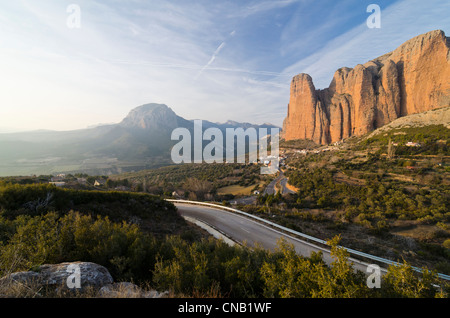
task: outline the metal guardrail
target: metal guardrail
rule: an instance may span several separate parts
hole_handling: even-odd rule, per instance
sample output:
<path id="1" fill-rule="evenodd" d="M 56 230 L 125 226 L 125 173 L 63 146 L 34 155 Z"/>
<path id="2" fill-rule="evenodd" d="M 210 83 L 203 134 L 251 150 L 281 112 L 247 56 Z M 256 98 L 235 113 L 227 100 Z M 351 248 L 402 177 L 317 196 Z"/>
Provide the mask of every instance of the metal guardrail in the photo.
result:
<path id="1" fill-rule="evenodd" d="M 195 201 L 183 200 L 170 199 L 166 199 L 166 201 L 178 203 L 182 203 L 196 205 L 208 206 L 233 212 L 256 220 L 276 228 L 283 231 L 319 244 L 328 246 L 327 242 L 321 239 L 287 228 L 275 223 L 237 209 L 232 208 L 216 204 Z M 347 250 L 350 254 L 354 255 L 382 263 L 384 264 L 396 266 L 401 265 L 401 263 L 389 260 L 384 258 L 369 254 L 341 246 L 338 246 Z M 441 273 L 437 273 L 438 277 L 445 280 L 450 280 L 450 275 L 443 274 Z M 413 269 L 419 272 L 422 272 L 422 269 L 412 266 Z"/>

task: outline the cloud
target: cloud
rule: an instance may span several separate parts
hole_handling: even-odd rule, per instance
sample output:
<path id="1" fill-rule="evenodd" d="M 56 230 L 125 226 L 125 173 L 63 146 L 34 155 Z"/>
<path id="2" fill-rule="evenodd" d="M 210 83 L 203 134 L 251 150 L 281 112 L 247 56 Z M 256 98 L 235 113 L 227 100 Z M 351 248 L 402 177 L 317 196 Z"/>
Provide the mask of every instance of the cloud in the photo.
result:
<path id="1" fill-rule="evenodd" d="M 241 7 L 240 9 L 235 11 L 228 16 L 233 17 L 245 18 L 254 15 L 266 12 L 272 10 L 286 7 L 300 2 L 305 2 L 301 0 L 281 0 L 261 1 L 259 0 L 254 2 L 250 5 L 245 7 Z"/>

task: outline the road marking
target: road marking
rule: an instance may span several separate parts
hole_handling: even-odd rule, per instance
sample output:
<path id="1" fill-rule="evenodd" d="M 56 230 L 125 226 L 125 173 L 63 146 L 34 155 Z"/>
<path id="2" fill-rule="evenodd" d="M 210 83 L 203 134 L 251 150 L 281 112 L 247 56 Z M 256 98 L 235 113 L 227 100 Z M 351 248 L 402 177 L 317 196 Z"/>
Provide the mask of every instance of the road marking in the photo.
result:
<path id="1" fill-rule="evenodd" d="M 242 227 L 239 228 L 246 232 L 250 234 L 250 233 L 251 232 L 246 229 Z"/>

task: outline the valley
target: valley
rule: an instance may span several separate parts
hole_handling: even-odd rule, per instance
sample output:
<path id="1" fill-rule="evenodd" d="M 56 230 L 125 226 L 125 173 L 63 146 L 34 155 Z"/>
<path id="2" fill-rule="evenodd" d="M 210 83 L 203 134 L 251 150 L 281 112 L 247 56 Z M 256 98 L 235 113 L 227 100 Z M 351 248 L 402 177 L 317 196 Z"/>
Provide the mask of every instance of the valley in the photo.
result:
<path id="1" fill-rule="evenodd" d="M 448 209 L 450 198 L 450 157 L 447 143 L 450 139 L 449 129 L 441 125 L 431 125 L 399 127 L 392 128 L 384 127 L 382 131 L 348 139 L 334 145 L 324 146 L 299 143 L 300 146 L 282 141 L 280 145 L 281 167 L 283 177 L 260 174 L 260 165 L 250 164 L 182 164 L 110 175 L 66 175 L 59 181 L 67 181 L 64 187 L 78 189 L 146 193 L 168 199 L 177 199 L 216 203 L 236 208 L 305 234 L 324 240 L 340 235 L 343 246 L 395 261 L 406 261 L 418 267 L 425 266 L 444 274 L 450 274 L 448 248 L 450 236 Z M 3 178 L 14 183 L 35 183 L 50 182 L 50 177 L 41 176 L 33 178 Z M 403 146 L 410 141 L 420 143 L 421 147 Z M 388 149 L 390 144 L 396 144 L 389 158 Z M 450 109 L 433 111 L 447 114 Z M 407 116 L 401 120 L 407 122 Z"/>

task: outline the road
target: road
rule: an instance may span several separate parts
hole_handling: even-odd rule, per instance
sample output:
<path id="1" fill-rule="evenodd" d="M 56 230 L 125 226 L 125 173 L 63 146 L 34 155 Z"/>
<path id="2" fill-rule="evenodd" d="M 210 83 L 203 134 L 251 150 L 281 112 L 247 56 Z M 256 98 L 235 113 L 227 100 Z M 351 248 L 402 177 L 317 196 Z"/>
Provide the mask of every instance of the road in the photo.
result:
<path id="1" fill-rule="evenodd" d="M 279 175 L 272 181 L 268 184 L 263 193 L 263 195 L 268 194 L 275 194 L 275 187 L 278 182 L 283 178 L 283 175 L 281 171 L 280 171 Z"/>
<path id="2" fill-rule="evenodd" d="M 294 194 L 297 192 L 290 190 L 286 185 L 288 180 L 285 176 L 284 178 L 280 180 L 280 184 L 282 187 L 282 194 L 288 194 L 286 193 Z"/>
<path id="3" fill-rule="evenodd" d="M 256 202 L 257 196 L 251 196 L 249 197 L 239 198 L 228 201 L 233 204 L 239 204 L 248 205 L 255 204 Z"/>
<path id="4" fill-rule="evenodd" d="M 281 194 L 295 194 L 295 192 L 286 187 L 287 181 L 288 181 L 281 170 L 280 169 L 279 175 L 267 185 L 262 194 L 264 195 L 269 194 L 276 194 L 275 187 L 278 182 L 282 187 Z M 230 200 L 229 202 L 233 204 L 242 204 L 246 205 L 253 204 L 256 202 L 257 196 L 251 196 L 247 197 Z"/>
<path id="5" fill-rule="evenodd" d="M 297 253 L 309 257 L 312 252 L 322 251 L 324 260 L 327 264 L 331 263 L 332 259 L 328 250 L 284 233 L 251 219 L 231 212 L 216 208 L 205 206 L 200 206 L 181 203 L 175 203 L 181 216 L 197 220 L 206 224 L 221 232 L 234 241 L 241 244 L 245 242 L 248 246 L 252 247 L 258 244 L 264 248 L 271 250 L 275 249 L 280 238 L 284 238 L 289 243 L 293 245 Z M 366 272 L 368 264 L 351 258 L 350 260 L 354 263 L 354 268 Z"/>
<path id="6" fill-rule="evenodd" d="M 276 194 L 275 187 L 278 182 L 281 186 L 282 187 L 281 194 L 294 193 L 296 193 L 286 187 L 287 179 L 284 175 L 282 171 L 280 169 L 279 174 L 272 182 L 271 181 L 264 191 L 263 194 Z"/>

